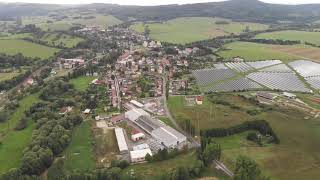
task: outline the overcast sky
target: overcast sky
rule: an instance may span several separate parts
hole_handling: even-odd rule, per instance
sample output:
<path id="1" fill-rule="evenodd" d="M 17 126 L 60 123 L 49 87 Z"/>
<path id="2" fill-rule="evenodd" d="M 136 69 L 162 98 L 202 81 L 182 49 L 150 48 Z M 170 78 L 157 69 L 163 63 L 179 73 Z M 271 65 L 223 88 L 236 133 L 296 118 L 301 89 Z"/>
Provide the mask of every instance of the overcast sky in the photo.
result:
<path id="1" fill-rule="evenodd" d="M 153 5 L 174 4 L 182 4 L 195 3 L 206 2 L 223 1 L 221 0 L 0 0 L 0 2 L 21 2 L 40 3 L 61 4 L 79 4 L 100 3 L 110 3 L 114 4 L 131 5 Z M 262 1 L 270 3 L 295 4 L 318 3 L 320 3 L 320 0 L 260 0 Z"/>

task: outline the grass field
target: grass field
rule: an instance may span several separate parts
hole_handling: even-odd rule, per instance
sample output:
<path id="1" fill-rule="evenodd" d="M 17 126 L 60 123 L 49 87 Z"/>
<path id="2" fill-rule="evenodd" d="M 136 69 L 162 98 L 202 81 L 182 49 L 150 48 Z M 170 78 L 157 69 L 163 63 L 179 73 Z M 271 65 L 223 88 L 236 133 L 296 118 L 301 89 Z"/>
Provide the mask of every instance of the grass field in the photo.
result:
<path id="1" fill-rule="evenodd" d="M 91 84 L 92 80 L 96 79 L 96 77 L 88 76 L 82 76 L 74 79 L 71 79 L 70 82 L 74 85 L 75 89 L 82 91 L 83 91 L 88 88 L 90 82 Z"/>
<path id="2" fill-rule="evenodd" d="M 188 107 L 184 106 L 184 97 L 170 97 L 168 102 L 172 113 L 175 118 L 183 117 L 191 119 L 197 128 L 198 121 L 200 129 L 209 128 L 230 127 L 245 121 L 255 119 L 264 119 L 268 121 L 280 139 L 280 144 L 271 146 L 261 147 L 256 146 L 250 143 L 245 140 L 245 134 L 241 134 L 224 138 L 218 139 L 223 148 L 223 160 L 229 167 L 233 168 L 235 160 L 238 155 L 245 155 L 255 159 L 262 168 L 263 172 L 275 179 L 290 179 L 294 180 L 305 179 L 311 179 L 320 176 L 319 167 L 320 169 L 320 155 L 318 151 L 320 147 L 320 119 L 313 119 L 305 120 L 305 114 L 294 109 L 280 109 L 278 108 L 268 112 L 263 112 L 255 116 L 251 116 L 245 112 L 248 109 L 256 108 L 256 105 L 251 103 L 249 100 L 245 100 L 240 97 L 226 94 L 220 96 L 226 101 L 245 109 L 239 110 L 232 109 L 228 106 L 212 104 L 206 99 L 202 106 Z"/>
<path id="3" fill-rule="evenodd" d="M 229 44 L 225 45 L 226 50 L 222 50 L 217 53 L 225 59 L 231 59 L 239 56 L 249 61 L 259 60 L 276 59 L 282 60 L 284 61 L 301 59 L 301 58 L 305 59 L 307 58 L 311 59 L 320 58 L 320 52 L 315 50 L 317 49 L 306 46 L 289 46 L 271 45 L 261 44 L 246 42 L 234 42 Z M 314 51 L 314 53 L 310 55 L 310 51 Z"/>
<path id="4" fill-rule="evenodd" d="M 88 15 L 90 16 L 94 16 L 94 18 L 87 19 L 85 18 L 73 19 L 73 17 L 78 16 L 80 15 L 78 14 L 68 14 L 68 11 L 67 13 L 68 17 L 60 21 L 57 21 L 49 17 L 45 16 L 25 17 L 23 19 L 23 23 L 24 25 L 29 24 L 37 24 L 35 25 L 45 31 L 67 31 L 72 27 L 76 25 L 96 26 L 100 26 L 105 27 L 120 24 L 122 21 L 118 19 L 113 16 L 109 15 L 93 14 Z M 53 21 L 49 23 L 48 22 L 48 21 Z"/>
<path id="5" fill-rule="evenodd" d="M 1 140 L 0 149 L 0 174 L 18 166 L 22 157 L 24 148 L 31 142 L 32 134 L 34 127 L 33 121 L 29 121 L 28 127 L 23 130 L 19 131 L 14 131 L 13 129 L 17 123 L 22 117 L 24 112 L 28 109 L 35 103 L 39 101 L 38 94 L 33 94 L 35 95 L 30 95 L 26 97 L 19 102 L 20 106 L 10 117 L 6 123 L 0 124 L 0 142 Z"/>
<path id="6" fill-rule="evenodd" d="M 216 24 L 217 21 L 221 21 L 223 19 L 217 18 L 195 17 L 189 17 L 185 18 L 179 18 L 168 21 L 163 23 L 147 24 L 151 30 L 150 34 L 153 39 L 168 42 L 175 43 L 179 43 L 183 44 L 188 43 L 195 41 L 203 40 L 219 36 L 228 35 L 232 33 L 238 34 L 243 32 L 247 26 L 252 30 L 263 30 L 268 28 L 268 26 L 263 24 L 240 22 L 233 22 L 229 20 L 224 20 L 229 22 L 229 24 Z M 134 24 L 131 28 L 139 32 L 144 32 L 144 25 L 140 23 L 141 24 Z"/>
<path id="7" fill-rule="evenodd" d="M 84 122 L 74 129 L 72 137 L 72 140 L 70 144 L 64 152 L 63 154 L 64 158 L 64 169 L 70 172 L 75 171 L 79 171 L 83 172 L 94 169 L 95 167 L 95 160 L 93 150 L 93 139 L 91 129 L 91 121 L 87 121 L 85 122 Z"/>
<path id="8" fill-rule="evenodd" d="M 268 33 L 259 34 L 254 38 L 263 39 L 273 39 L 290 40 L 300 40 L 302 43 L 307 42 L 315 44 L 320 45 L 320 32 L 314 32 L 300 31 L 289 30 L 285 31 L 280 31 Z"/>
<path id="9" fill-rule="evenodd" d="M 160 175 L 165 174 L 170 172 L 178 167 L 188 167 L 188 165 L 192 165 L 196 160 L 196 156 L 195 152 L 191 152 L 189 153 L 180 155 L 172 159 L 158 162 L 149 163 L 134 165 L 130 166 L 126 169 L 125 169 L 123 173 L 129 174 L 133 171 L 135 175 L 140 176 L 145 178 L 149 177 L 156 177 Z"/>
<path id="10" fill-rule="evenodd" d="M 29 42 L 22 40 L 0 40 L 0 53 L 5 53 L 11 55 L 16 55 L 14 54 L 22 53 L 24 56 L 29 57 L 35 58 L 37 57 L 42 59 L 46 59 L 54 55 L 54 53 L 58 52 L 60 50 L 59 49 L 48 47 L 41 45 Z"/>
<path id="11" fill-rule="evenodd" d="M 19 75 L 20 73 L 17 71 L 12 71 L 14 72 L 4 73 L 0 73 L 0 83 L 2 81 L 9 80 Z"/>

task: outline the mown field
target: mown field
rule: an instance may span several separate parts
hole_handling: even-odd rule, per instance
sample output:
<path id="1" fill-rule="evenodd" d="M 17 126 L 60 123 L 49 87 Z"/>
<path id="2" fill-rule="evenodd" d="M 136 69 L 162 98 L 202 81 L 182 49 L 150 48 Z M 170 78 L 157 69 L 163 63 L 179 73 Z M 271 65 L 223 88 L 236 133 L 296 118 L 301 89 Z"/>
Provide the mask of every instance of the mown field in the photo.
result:
<path id="1" fill-rule="evenodd" d="M 302 43 L 307 42 L 315 44 L 320 45 L 320 32 L 314 32 L 300 31 L 289 30 L 285 31 L 280 31 L 267 33 L 263 33 L 256 36 L 255 38 L 260 39 L 275 39 L 288 40 L 292 40 L 297 41 L 295 40 L 300 40 Z"/>
<path id="2" fill-rule="evenodd" d="M 0 123 L 0 174 L 7 171 L 12 168 L 19 166 L 23 153 L 23 151 L 31 141 L 33 129 L 34 129 L 34 125 L 33 121 L 29 121 L 27 128 L 20 131 L 15 131 L 13 130 L 17 123 L 23 116 L 24 112 L 30 108 L 31 106 L 39 101 L 38 94 L 33 94 L 35 95 L 30 95 L 22 99 L 19 103 L 20 106 L 18 108 L 12 115 L 11 113 L 9 120 L 4 123 Z"/>
<path id="3" fill-rule="evenodd" d="M 320 52 L 318 48 L 316 48 L 304 45 L 296 45 L 292 46 L 282 45 L 271 45 L 254 43 L 246 42 L 234 42 L 229 44 L 225 45 L 225 49 L 218 52 L 218 54 L 227 60 L 231 59 L 238 56 L 243 58 L 248 61 L 261 60 L 279 59 L 280 60 L 287 61 L 301 59 L 305 59 L 320 60 Z"/>
<path id="4" fill-rule="evenodd" d="M 91 83 L 95 78 L 96 80 L 96 77 L 88 76 L 81 76 L 77 78 L 75 78 L 70 80 L 71 84 L 73 84 L 75 88 L 76 89 L 82 91 L 86 90 L 88 87 L 90 82 Z"/>
<path id="5" fill-rule="evenodd" d="M 65 170 L 70 172 L 75 171 L 80 171 L 82 172 L 89 171 L 95 168 L 95 160 L 93 150 L 93 139 L 91 129 L 91 121 L 88 121 L 84 122 L 74 129 L 72 136 L 72 140 L 70 144 L 64 152 L 63 154 L 64 158 L 64 168 Z"/>
<path id="6" fill-rule="evenodd" d="M 60 50 L 58 49 L 45 46 L 29 42 L 22 40 L 0 40 L 0 53 L 5 53 L 10 55 L 14 55 L 20 53 L 27 57 L 37 58 L 46 59 L 54 55 L 54 53 L 58 52 Z"/>
<path id="7" fill-rule="evenodd" d="M 233 22 L 229 20 L 217 18 L 195 17 L 187 17 L 185 18 L 179 18 L 167 21 L 168 22 L 159 23 L 147 24 L 150 30 L 151 30 L 150 35 L 153 39 L 167 42 L 183 44 L 192 42 L 216 37 L 225 35 L 236 34 L 242 33 L 246 28 L 248 26 L 251 31 L 258 30 L 263 30 L 268 28 L 268 26 L 263 24 L 252 23 L 242 22 Z M 140 23 L 141 24 L 134 24 L 131 28 L 139 32 L 144 33 L 145 25 Z M 217 21 L 227 21 L 229 24 L 216 24 Z"/>
<path id="8" fill-rule="evenodd" d="M 280 144 L 261 147 L 249 142 L 245 139 L 246 135 L 242 134 L 217 139 L 221 144 L 223 151 L 223 160 L 229 167 L 234 168 L 235 159 L 239 155 L 245 155 L 255 159 L 262 168 L 263 172 L 275 179 L 289 179 L 293 180 L 310 179 L 320 176 L 319 167 L 320 169 L 320 155 L 318 151 L 320 147 L 320 119 L 304 119 L 307 115 L 294 109 L 282 109 L 278 108 L 271 111 L 260 113 L 254 116 L 248 114 L 245 110 L 255 109 L 256 105 L 251 103 L 251 101 L 242 99 L 241 97 L 230 95 L 220 95 L 220 98 L 234 105 L 242 107 L 242 110 L 237 110 L 228 106 L 213 104 L 206 99 L 203 105 L 192 107 L 186 107 L 184 101 L 184 97 L 169 97 L 169 106 L 172 113 L 176 119 L 182 117 L 191 119 L 196 127 L 200 127 L 202 129 L 209 128 L 230 127 L 245 121 L 255 119 L 263 119 L 268 121 L 280 139 Z"/>

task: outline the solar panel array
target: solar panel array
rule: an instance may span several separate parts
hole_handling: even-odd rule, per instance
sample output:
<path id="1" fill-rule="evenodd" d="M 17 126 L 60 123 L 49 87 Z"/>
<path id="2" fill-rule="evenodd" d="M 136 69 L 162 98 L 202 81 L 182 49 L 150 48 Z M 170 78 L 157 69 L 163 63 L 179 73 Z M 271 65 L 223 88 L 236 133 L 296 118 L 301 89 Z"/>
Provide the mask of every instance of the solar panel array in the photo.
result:
<path id="1" fill-rule="evenodd" d="M 260 70 L 262 72 L 281 72 L 288 73 L 293 72 L 292 69 L 290 69 L 287 65 L 283 64 L 279 64 L 277 65 L 265 68 Z"/>
<path id="2" fill-rule="evenodd" d="M 209 92 L 226 92 L 239 91 L 250 90 L 259 89 L 263 87 L 259 85 L 259 84 L 252 81 L 246 78 L 242 78 L 240 79 L 227 81 L 227 82 L 222 83 L 215 85 L 215 86 L 208 89 Z"/>
<path id="3" fill-rule="evenodd" d="M 248 64 L 254 68 L 256 69 L 260 69 L 266 67 L 278 64 L 279 64 L 283 63 L 279 60 L 265 60 L 267 61 L 263 61 L 247 62 L 247 64 Z"/>
<path id="4" fill-rule="evenodd" d="M 238 72 L 247 72 L 251 70 L 253 70 L 253 68 L 247 64 L 243 62 L 229 62 L 224 64 L 231 69 L 232 69 Z"/>
<path id="5" fill-rule="evenodd" d="M 214 64 L 214 67 L 217 69 L 228 69 L 228 67 L 227 67 L 222 63 L 218 63 L 220 64 Z"/>
<path id="6" fill-rule="evenodd" d="M 306 88 L 304 83 L 303 82 L 299 80 L 295 73 L 283 73 L 263 72 L 256 72 L 248 75 L 247 77 L 252 80 L 273 90 L 291 91 L 306 92 L 310 92 L 310 89 Z"/>
<path id="7" fill-rule="evenodd" d="M 316 76 L 320 76 L 320 64 L 311 61 L 305 60 L 297 60 L 299 61 L 290 62 L 289 65 L 293 67 L 301 76 L 305 77 Z"/>
<path id="8" fill-rule="evenodd" d="M 228 69 L 205 69 L 203 70 L 197 70 L 193 71 L 193 73 L 196 78 L 197 83 L 202 86 L 208 85 L 215 82 L 233 77 L 235 74 L 232 70 Z"/>
<path id="9" fill-rule="evenodd" d="M 305 78 L 307 82 L 311 85 L 311 87 L 316 89 L 320 89 L 320 76 L 315 76 L 311 77 Z"/>

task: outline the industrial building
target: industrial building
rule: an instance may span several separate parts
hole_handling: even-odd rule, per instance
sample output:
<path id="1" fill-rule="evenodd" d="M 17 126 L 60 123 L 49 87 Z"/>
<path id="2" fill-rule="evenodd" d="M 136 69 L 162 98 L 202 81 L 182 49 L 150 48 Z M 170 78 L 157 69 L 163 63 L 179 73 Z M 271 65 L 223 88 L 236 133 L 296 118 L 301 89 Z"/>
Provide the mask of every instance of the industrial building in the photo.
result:
<path id="1" fill-rule="evenodd" d="M 145 134 L 141 133 L 135 133 L 137 134 L 132 134 L 131 137 L 132 141 L 138 141 L 145 138 Z"/>
<path id="2" fill-rule="evenodd" d="M 148 113 L 141 109 L 133 109 L 127 112 L 126 113 L 126 117 L 135 124 L 149 134 L 160 144 L 167 148 L 179 148 L 186 144 L 187 142 L 187 138 L 182 134 L 176 130 L 162 123 L 157 119 L 152 118 Z"/>
<path id="3" fill-rule="evenodd" d="M 117 141 L 120 154 L 124 154 L 128 153 L 128 148 L 125 138 L 124 133 L 122 128 L 115 128 L 115 133 Z"/>
<path id="4" fill-rule="evenodd" d="M 130 158 L 132 163 L 135 163 L 144 162 L 145 160 L 146 155 L 148 154 L 152 156 L 152 153 L 150 149 L 148 148 L 146 149 L 137 150 L 133 151 L 130 151 Z"/>

